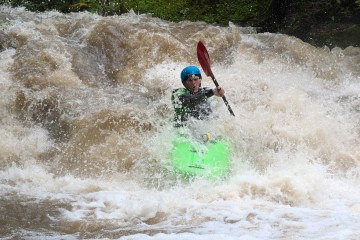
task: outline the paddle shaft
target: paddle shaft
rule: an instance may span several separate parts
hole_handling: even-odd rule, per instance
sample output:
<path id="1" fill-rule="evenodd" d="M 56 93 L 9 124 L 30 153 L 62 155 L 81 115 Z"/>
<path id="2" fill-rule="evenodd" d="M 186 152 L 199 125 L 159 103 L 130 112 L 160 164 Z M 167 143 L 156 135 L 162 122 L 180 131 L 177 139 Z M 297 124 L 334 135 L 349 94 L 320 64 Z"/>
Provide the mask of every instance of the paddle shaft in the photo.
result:
<path id="1" fill-rule="evenodd" d="M 235 115 L 225 96 L 225 94 L 222 98 L 224 102 L 227 107 L 229 112 L 230 112 L 231 115 L 235 116 Z M 217 88 L 219 87 L 219 85 L 217 81 L 214 76 L 211 76 L 212 79 L 214 83 Z"/>

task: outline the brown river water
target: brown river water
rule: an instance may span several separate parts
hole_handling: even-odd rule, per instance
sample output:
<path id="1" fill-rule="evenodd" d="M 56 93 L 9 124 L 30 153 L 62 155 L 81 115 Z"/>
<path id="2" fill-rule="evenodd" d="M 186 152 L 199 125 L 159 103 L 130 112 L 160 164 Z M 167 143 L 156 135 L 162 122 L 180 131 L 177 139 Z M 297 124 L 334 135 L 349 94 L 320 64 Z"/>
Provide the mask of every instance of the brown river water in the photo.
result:
<path id="1" fill-rule="evenodd" d="M 63 14 L 56 12 L 35 13 L 19 8 L 0 7 L 0 239 L 162 239 L 166 240 L 189 239 L 193 240 L 224 239 L 360 239 L 360 49 L 350 46 L 346 48 L 317 48 L 294 37 L 280 34 L 258 33 L 253 29 L 232 25 L 221 27 L 199 22 L 174 23 L 132 12 L 119 16 L 105 17 L 88 13 Z M 223 181 L 210 181 L 200 178 L 187 182 L 179 178 L 173 171 L 168 157 L 174 132 L 172 120 L 174 113 L 170 99 L 172 90 L 181 87 L 180 72 L 187 65 L 197 65 L 196 46 L 201 39 L 207 47 L 212 61 L 212 69 L 237 117 L 231 116 L 220 98 L 211 98 L 215 117 L 207 121 L 193 122 L 193 128 L 200 132 L 212 132 L 227 137 L 231 147 L 231 173 Z M 202 85 L 213 87 L 212 80 L 204 75 Z"/>

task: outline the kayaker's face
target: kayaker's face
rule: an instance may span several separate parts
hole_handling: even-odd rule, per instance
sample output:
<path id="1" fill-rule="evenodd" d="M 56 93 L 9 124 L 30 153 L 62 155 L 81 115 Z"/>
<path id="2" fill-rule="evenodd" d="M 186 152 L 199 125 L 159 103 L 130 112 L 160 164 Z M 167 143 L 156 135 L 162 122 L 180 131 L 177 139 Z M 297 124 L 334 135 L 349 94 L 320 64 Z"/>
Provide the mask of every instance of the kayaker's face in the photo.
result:
<path id="1" fill-rule="evenodd" d="M 201 84 L 201 80 L 200 77 L 196 76 L 193 75 L 188 78 L 187 79 L 184 83 L 185 86 L 190 92 L 194 93 L 198 92 Z"/>

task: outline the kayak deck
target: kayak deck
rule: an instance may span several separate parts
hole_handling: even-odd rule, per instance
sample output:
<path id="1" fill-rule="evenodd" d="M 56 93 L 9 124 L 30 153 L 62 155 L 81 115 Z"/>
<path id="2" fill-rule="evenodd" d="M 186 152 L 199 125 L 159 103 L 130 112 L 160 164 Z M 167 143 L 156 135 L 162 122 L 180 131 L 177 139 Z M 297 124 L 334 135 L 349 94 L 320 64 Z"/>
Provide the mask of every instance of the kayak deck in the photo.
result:
<path id="1" fill-rule="evenodd" d="M 176 138 L 172 142 L 173 147 L 171 153 L 171 162 L 175 172 L 180 174 L 186 179 L 193 177 L 204 177 L 210 179 L 221 179 L 227 176 L 229 169 L 229 160 L 230 156 L 229 151 L 229 143 L 223 139 L 217 139 L 201 142 L 190 138 L 186 135 L 178 134 Z"/>

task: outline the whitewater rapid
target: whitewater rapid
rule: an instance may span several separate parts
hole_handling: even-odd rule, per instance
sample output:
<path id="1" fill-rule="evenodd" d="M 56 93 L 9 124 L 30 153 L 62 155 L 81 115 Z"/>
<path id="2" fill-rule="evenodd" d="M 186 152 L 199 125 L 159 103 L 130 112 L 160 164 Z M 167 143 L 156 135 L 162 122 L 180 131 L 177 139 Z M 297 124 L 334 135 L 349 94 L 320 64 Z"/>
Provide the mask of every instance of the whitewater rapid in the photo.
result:
<path id="1" fill-rule="evenodd" d="M 296 38 L 282 34 L 258 33 L 254 30 L 233 25 L 221 27 L 199 22 L 172 23 L 146 15 L 139 15 L 132 12 L 119 16 L 104 17 L 86 12 L 66 14 L 56 12 L 34 13 L 23 9 L 0 6 L 0 221 L 0 238 L 5 239 L 172 239 L 360 239 L 360 146 L 360 49 L 355 47 L 341 48 L 314 47 Z M 231 173 L 226 180 L 213 182 L 201 179 L 185 182 L 172 171 L 168 158 L 173 134 L 171 95 L 172 89 L 181 87 L 180 72 L 186 65 L 197 65 L 196 44 L 201 40 L 206 44 L 212 61 L 212 71 L 226 91 L 226 96 L 237 117 L 231 116 L 221 99 L 211 99 L 216 117 L 208 121 L 194 123 L 199 131 L 214 132 L 227 138 L 231 146 Z M 214 87 L 211 79 L 204 76 L 202 86 Z"/>

